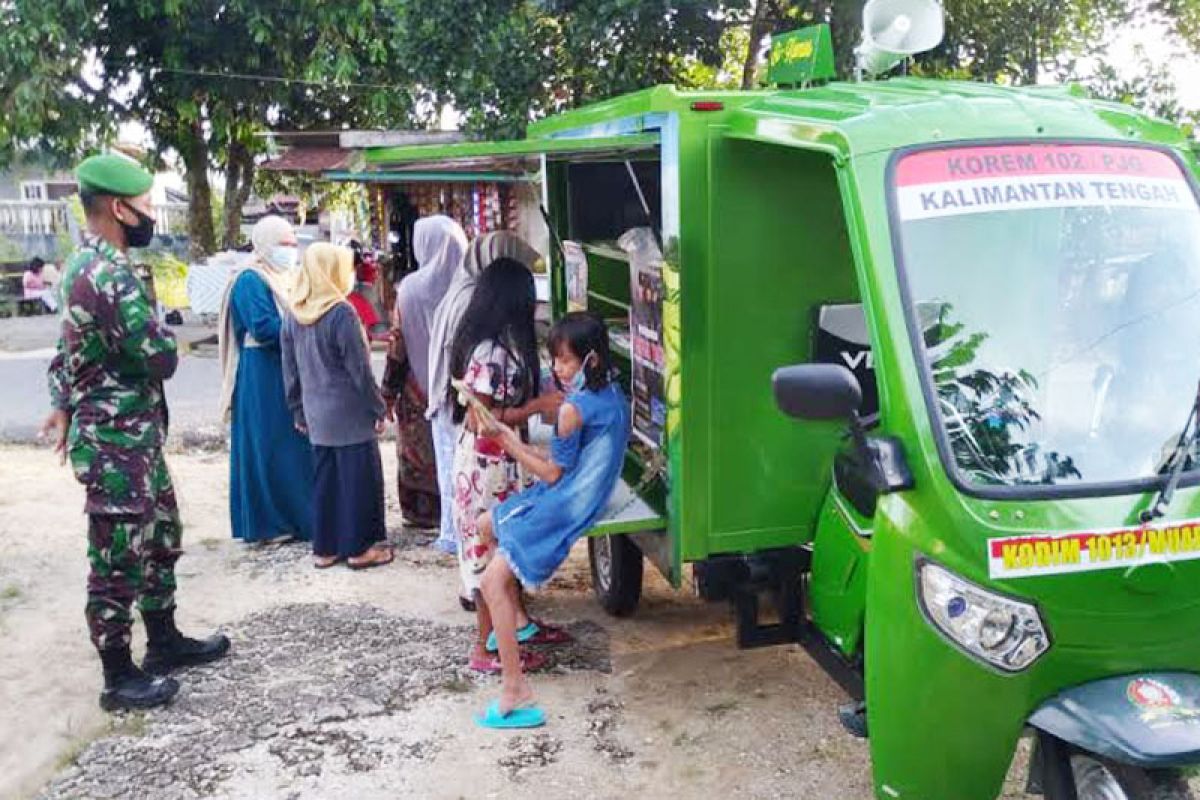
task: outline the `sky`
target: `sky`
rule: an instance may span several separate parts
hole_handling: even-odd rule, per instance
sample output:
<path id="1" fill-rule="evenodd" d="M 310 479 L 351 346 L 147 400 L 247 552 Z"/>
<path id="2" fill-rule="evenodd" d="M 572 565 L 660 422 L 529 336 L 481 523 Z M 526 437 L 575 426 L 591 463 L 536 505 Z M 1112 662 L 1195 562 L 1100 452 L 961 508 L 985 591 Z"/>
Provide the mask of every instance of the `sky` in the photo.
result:
<path id="1" fill-rule="evenodd" d="M 1181 104 L 1188 109 L 1200 109 L 1200 60 L 1189 56 L 1181 45 L 1172 41 L 1170 33 L 1164 24 L 1152 22 L 1125 27 L 1115 33 L 1109 48 L 1110 61 L 1119 65 L 1124 64 L 1126 73 L 1136 70 L 1141 62 L 1138 56 L 1140 50 L 1155 63 L 1169 63 Z M 137 123 L 124 123 L 119 130 L 119 141 L 135 144 L 148 149 L 153 145 L 146 129 Z M 441 124 L 444 129 L 456 129 L 461 116 L 450 106 L 443 109 Z M 176 173 L 162 177 L 163 183 L 182 190 L 184 182 Z M 91 63 L 84 70 L 98 70 L 98 64 Z M 214 175 L 214 180 L 220 185 L 220 175 Z"/>
<path id="2" fill-rule="evenodd" d="M 1166 26 L 1160 23 L 1144 23 L 1140 26 L 1130 26 L 1117 33 L 1110 47 L 1110 53 L 1116 62 L 1132 65 L 1137 63 L 1137 50 L 1140 46 L 1155 64 L 1170 61 L 1172 74 L 1181 104 L 1188 109 L 1200 109 L 1200 60 L 1189 56 L 1181 46 L 1171 41 L 1171 36 Z"/>

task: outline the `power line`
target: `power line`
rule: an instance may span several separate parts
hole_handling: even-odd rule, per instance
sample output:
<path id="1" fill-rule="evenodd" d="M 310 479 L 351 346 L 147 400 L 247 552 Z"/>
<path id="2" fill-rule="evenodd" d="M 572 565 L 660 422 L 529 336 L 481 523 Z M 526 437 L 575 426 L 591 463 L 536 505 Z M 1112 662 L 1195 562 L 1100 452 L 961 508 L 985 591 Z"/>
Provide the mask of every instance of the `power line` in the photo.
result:
<path id="1" fill-rule="evenodd" d="M 302 85 L 331 89 L 361 88 L 370 89 L 381 89 L 405 91 L 412 87 L 389 84 L 358 82 L 337 83 L 276 76 L 241 73 L 220 72 L 205 70 L 163 67 L 156 66 L 147 68 L 148 73 L 162 72 L 200 77 L 217 78 Z"/>

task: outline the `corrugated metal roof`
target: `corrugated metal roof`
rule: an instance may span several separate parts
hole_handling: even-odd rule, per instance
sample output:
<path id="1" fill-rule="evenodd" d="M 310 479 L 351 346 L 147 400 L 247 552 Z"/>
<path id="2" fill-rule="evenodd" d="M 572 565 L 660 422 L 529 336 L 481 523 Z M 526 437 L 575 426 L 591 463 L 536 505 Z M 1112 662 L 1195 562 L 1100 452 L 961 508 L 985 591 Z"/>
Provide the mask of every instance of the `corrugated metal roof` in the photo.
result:
<path id="1" fill-rule="evenodd" d="M 269 171 L 298 172 L 310 174 L 319 174 L 327 171 L 347 168 L 354 159 L 355 152 L 337 147 L 296 147 L 286 151 L 278 157 L 261 164 L 258 168 Z"/>

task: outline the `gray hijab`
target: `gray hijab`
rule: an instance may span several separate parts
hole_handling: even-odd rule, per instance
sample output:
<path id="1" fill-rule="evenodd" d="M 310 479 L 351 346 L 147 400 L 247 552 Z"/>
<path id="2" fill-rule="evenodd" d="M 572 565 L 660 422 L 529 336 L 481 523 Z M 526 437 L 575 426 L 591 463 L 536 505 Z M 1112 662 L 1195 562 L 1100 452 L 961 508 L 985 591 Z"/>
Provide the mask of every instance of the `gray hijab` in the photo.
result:
<path id="1" fill-rule="evenodd" d="M 396 302 L 408 361 L 418 385 L 428 396 L 429 386 L 429 357 L 431 334 L 437 309 L 462 263 L 467 246 L 467 239 L 461 227 L 449 217 L 439 215 L 417 219 L 413 234 L 413 252 L 419 268 L 416 272 L 405 277 L 399 285 Z"/>
<path id="2" fill-rule="evenodd" d="M 432 418 L 446 403 L 450 380 L 451 349 L 454 336 L 470 302 L 479 276 L 485 268 L 498 258 L 507 257 L 520 261 L 532 270 L 540 255 L 520 237 L 507 231 L 496 231 L 478 237 L 471 242 L 461 267 L 454 275 L 445 296 L 438 306 L 433 318 L 429 344 L 428 368 L 429 382 L 427 417 Z"/>

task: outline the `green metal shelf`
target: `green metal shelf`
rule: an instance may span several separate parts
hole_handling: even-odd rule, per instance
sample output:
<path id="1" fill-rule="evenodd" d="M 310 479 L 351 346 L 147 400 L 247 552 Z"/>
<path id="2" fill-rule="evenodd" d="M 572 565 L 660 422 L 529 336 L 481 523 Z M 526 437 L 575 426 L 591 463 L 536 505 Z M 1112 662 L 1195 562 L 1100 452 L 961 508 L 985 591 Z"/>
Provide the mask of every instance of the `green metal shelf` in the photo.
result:
<path id="1" fill-rule="evenodd" d="M 582 248 L 589 254 L 601 257 L 610 260 L 622 262 L 628 265 L 629 261 L 628 254 L 616 247 L 602 243 L 583 243 Z"/>

